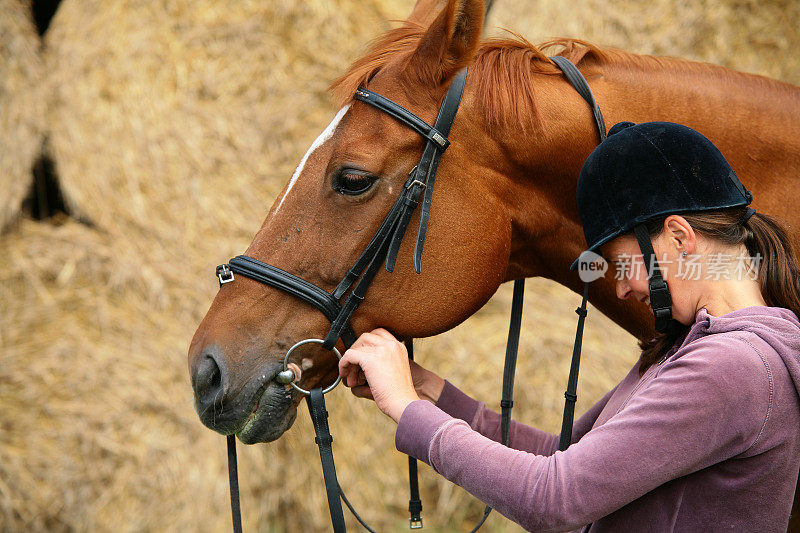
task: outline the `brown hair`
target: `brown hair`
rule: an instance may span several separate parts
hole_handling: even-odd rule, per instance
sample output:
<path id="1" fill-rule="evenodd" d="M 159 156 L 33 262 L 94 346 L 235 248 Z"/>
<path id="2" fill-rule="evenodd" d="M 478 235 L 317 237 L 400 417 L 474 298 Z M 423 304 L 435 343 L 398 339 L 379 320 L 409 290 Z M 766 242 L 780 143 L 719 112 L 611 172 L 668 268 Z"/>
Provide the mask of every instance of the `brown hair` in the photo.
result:
<path id="1" fill-rule="evenodd" d="M 747 211 L 746 206 L 704 212 L 681 214 L 695 231 L 722 244 L 733 246 L 744 244 L 750 257 L 761 258 L 756 265 L 761 294 L 768 306 L 787 308 L 800 317 L 800 267 L 787 233 L 777 219 L 771 216 L 759 213 L 754 214 L 745 222 L 741 221 Z M 658 333 L 653 339 L 640 341 L 639 345 L 643 351 L 641 356 L 640 373 L 664 356 L 668 351 L 689 330 L 688 325 L 671 334 Z M 656 238 L 663 230 L 666 215 L 645 223 L 652 240 Z"/>

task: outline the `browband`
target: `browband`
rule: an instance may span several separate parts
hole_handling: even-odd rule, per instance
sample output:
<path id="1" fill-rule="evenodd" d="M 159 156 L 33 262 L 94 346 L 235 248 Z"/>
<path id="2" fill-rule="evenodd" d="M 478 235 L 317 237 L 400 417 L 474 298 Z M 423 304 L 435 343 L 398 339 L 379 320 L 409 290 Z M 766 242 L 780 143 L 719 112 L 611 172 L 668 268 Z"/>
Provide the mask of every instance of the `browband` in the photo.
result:
<path id="1" fill-rule="evenodd" d="M 449 146 L 449 141 L 446 137 L 446 133 L 443 135 L 415 114 L 389 99 L 377 93 L 368 90 L 362 87 L 355 91 L 354 98 L 369 104 L 383 111 L 409 126 L 437 146 L 443 151 Z"/>

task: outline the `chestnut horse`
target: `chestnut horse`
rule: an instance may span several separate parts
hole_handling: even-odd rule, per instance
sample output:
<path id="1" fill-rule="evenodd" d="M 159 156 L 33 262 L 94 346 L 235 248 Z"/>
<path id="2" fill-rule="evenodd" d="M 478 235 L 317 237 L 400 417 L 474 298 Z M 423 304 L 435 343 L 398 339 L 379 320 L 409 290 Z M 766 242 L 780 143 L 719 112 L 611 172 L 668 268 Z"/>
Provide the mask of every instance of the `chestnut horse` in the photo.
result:
<path id="1" fill-rule="evenodd" d="M 245 253 L 331 291 L 362 251 L 391 206 L 423 148 L 421 136 L 383 112 L 351 98 L 355 90 L 362 85 L 397 102 L 431 124 L 453 74 L 468 66 L 466 89 L 450 137 L 452 144 L 441 159 L 421 275 L 412 268 L 413 237 L 404 238 L 393 274 L 381 270 L 351 322 L 356 334 L 382 325 L 400 338 L 433 336 L 454 327 L 482 307 L 504 281 L 540 275 L 580 292 L 583 284 L 569 266 L 586 246 L 575 202 L 577 176 L 584 160 L 599 141 L 590 109 L 541 50 L 520 38 L 481 42 L 483 0 L 420 1 L 408 21 L 381 38 L 332 86 L 342 106 L 331 123 L 311 146 Z M 670 121 L 687 125 L 706 135 L 719 147 L 754 197 L 757 210 L 779 216 L 788 226 L 796 245 L 800 244 L 797 177 L 800 172 L 800 87 L 708 64 L 637 55 L 570 40 L 550 42 L 577 65 L 587 79 L 609 125 L 622 121 Z M 273 441 L 292 425 L 300 397 L 274 381 L 289 346 L 302 339 L 324 337 L 330 325 L 321 313 L 290 295 L 241 276 L 222 287 L 192 340 L 188 360 L 200 418 L 208 427 L 225 434 L 236 433 L 246 443 Z M 611 278 L 594 282 L 589 301 L 639 339 L 653 334 L 653 317 L 641 302 L 617 299 Z M 338 373 L 331 352 L 310 350 L 303 355 L 301 387 L 308 388 L 330 384 Z M 417 212 L 409 227 L 417 225 Z"/>

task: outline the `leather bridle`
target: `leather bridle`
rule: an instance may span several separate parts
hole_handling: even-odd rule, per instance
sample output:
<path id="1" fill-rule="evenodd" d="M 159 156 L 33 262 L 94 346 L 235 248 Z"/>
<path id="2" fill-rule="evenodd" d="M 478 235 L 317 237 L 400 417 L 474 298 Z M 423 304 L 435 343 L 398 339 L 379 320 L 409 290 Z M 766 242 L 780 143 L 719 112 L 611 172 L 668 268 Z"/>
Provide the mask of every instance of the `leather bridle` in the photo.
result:
<path id="1" fill-rule="evenodd" d="M 415 114 L 381 95 L 363 88 L 357 89 L 354 98 L 380 109 L 416 131 L 427 141 L 420 162 L 411 170 L 400 194 L 367 246 L 332 293 L 325 290 L 290 273 L 247 256 L 240 255 L 217 267 L 217 275 L 221 284 L 233 281 L 236 273 L 282 290 L 316 307 L 331 321 L 332 325 L 324 340 L 323 348 L 330 350 L 341 337 L 347 348 L 357 339 L 348 321 L 363 300 L 367 290 L 384 260 L 387 272 L 393 271 L 400 245 L 413 213 L 422 199 L 421 215 L 414 253 L 414 268 L 418 274 L 421 270 L 421 262 L 437 168 L 442 155 L 450 144 L 447 138 L 459 107 L 466 79 L 466 68 L 454 77 L 443 101 L 434 126 L 429 125 Z M 338 301 L 356 284 L 342 305 Z"/>
<path id="2" fill-rule="evenodd" d="M 241 254 L 216 268 L 220 286 L 234 281 L 236 275 L 241 275 L 291 294 L 318 309 L 332 324 L 324 339 L 306 339 L 292 346 L 285 356 L 283 370 L 275 380 L 290 385 L 306 395 L 319 446 L 333 527 L 337 533 L 345 530 L 340 497 L 363 526 L 372 531 L 361 519 L 347 500 L 336 478 L 324 400 L 324 394 L 332 388 L 306 391 L 296 386 L 294 373 L 288 368 L 288 358 L 292 351 L 301 344 L 315 342 L 332 351 L 340 338 L 348 349 L 357 339 L 349 320 L 363 301 L 367 290 L 384 261 L 387 272 L 393 271 L 400 246 L 414 212 L 421 201 L 422 205 L 413 258 L 414 270 L 420 274 L 422 256 L 427 230 L 434 185 L 439 162 L 450 143 L 448 136 L 458 110 L 466 81 L 467 70 L 463 69 L 453 78 L 439 110 L 435 123 L 431 126 L 412 112 L 381 95 L 363 88 L 356 90 L 354 98 L 385 112 L 421 135 L 427 141 L 419 162 L 410 172 L 401 192 L 365 249 L 332 293 L 286 271 Z M 501 435 L 503 444 L 509 445 L 514 374 L 520 330 L 524 283 L 523 279 L 515 281 L 503 383 Z M 570 443 L 583 322 L 585 318 L 588 287 L 586 282 L 584 289 L 576 337 L 559 449 L 564 449 Z M 605 138 L 605 126 L 599 109 L 585 80 L 576 67 L 566 58 L 556 56 L 550 58 L 562 71 L 579 94 L 591 105 L 601 140 Z M 234 531 L 241 531 L 241 516 L 239 508 L 235 442 L 234 435 L 228 435 L 228 454 Z M 411 529 L 422 527 L 421 510 L 416 473 L 416 459 L 409 458 L 411 496 L 409 508 Z M 488 505 L 475 531 L 484 523 L 491 509 Z M 413 359 L 413 345 L 407 341 L 409 356 Z M 349 292 L 344 304 L 339 302 Z"/>

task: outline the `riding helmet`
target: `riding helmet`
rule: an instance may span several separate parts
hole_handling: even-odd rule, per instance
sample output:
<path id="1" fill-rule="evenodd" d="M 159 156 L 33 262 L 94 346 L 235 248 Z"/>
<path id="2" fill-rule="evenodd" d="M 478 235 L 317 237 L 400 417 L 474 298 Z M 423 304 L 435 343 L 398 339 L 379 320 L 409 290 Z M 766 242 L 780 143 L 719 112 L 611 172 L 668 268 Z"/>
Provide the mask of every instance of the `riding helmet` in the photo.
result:
<path id="1" fill-rule="evenodd" d="M 656 330 L 665 332 L 678 326 L 671 318 L 671 301 L 668 290 L 653 257 L 652 246 L 645 224 L 649 220 L 670 214 L 688 213 L 748 205 L 754 197 L 745 188 L 718 148 L 702 134 L 686 126 L 667 122 L 650 122 L 644 123 L 620 122 L 612 127 L 607 137 L 588 157 L 581 170 L 577 186 L 577 205 L 589 251 L 597 252 L 600 246 L 623 234 L 632 231 L 636 234 L 650 278 L 651 301 L 656 319 Z M 577 269 L 577 259 L 570 268 Z"/>

